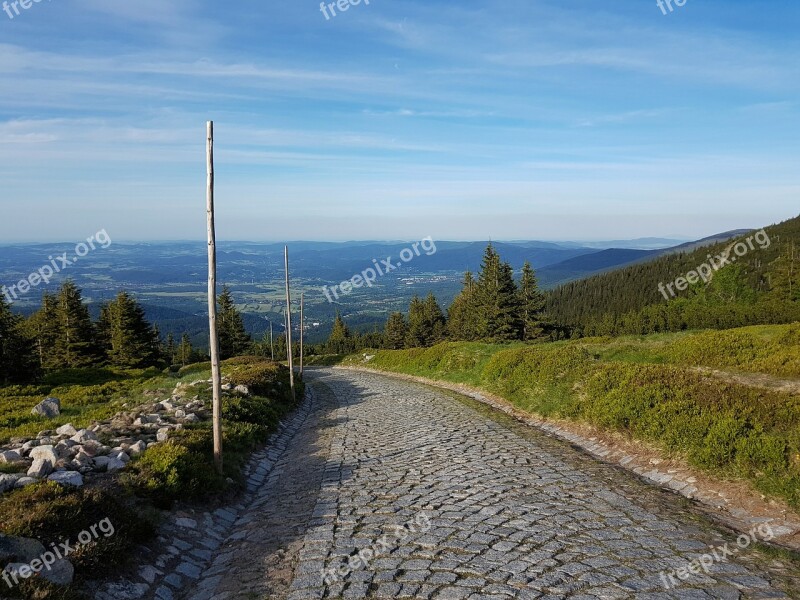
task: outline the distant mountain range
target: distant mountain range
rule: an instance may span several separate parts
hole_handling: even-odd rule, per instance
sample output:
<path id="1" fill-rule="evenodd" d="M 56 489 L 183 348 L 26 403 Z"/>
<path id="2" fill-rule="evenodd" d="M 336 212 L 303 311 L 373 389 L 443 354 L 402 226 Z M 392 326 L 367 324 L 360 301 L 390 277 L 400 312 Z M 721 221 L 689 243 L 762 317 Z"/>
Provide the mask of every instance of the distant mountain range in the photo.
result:
<path id="1" fill-rule="evenodd" d="M 391 310 L 405 310 L 412 295 L 433 291 L 446 307 L 459 290 L 464 271 L 478 272 L 487 242 L 436 242 L 436 252 L 429 255 L 420 247 L 420 255 L 379 280 L 374 287 L 356 292 L 331 305 L 322 294 L 322 286 L 333 286 L 388 258 L 397 264 L 400 253 L 414 242 L 301 242 L 289 242 L 292 279 L 297 290 L 306 292 L 308 319 L 320 323 L 317 336 L 324 336 L 336 310 L 341 311 L 355 327 L 368 328 L 382 322 Z M 14 305 L 16 311 L 28 313 L 37 308 L 43 291 L 54 291 L 67 276 L 77 283 L 96 313 L 99 304 L 125 289 L 140 298 L 150 320 L 158 323 L 163 333 L 191 333 L 194 343 L 205 344 L 206 243 L 198 242 L 114 243 L 107 248 L 94 250 L 53 278 L 49 285 L 42 285 L 21 297 Z M 685 251 L 733 237 L 742 232 L 727 232 L 692 242 L 659 238 L 584 243 L 537 241 L 494 242 L 502 258 L 518 271 L 527 260 L 537 271 L 542 287 L 548 288 L 671 253 Z M 272 321 L 276 330 L 282 330 L 283 243 L 221 242 L 218 246 L 218 281 L 230 285 L 245 315 L 246 326 L 256 335 L 261 336 Z M 21 244 L 0 246 L 0 287 L 13 285 L 66 251 L 72 254 L 74 243 L 55 244 Z"/>

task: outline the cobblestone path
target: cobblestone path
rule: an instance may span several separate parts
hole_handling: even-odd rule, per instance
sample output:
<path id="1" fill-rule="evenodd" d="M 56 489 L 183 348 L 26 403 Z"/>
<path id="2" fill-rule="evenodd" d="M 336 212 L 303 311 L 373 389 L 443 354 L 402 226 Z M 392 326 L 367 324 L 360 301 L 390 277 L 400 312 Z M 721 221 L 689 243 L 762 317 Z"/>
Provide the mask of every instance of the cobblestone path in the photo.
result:
<path id="1" fill-rule="evenodd" d="M 194 599 L 439 598 L 443 599 L 570 598 L 576 600 L 628 598 L 800 598 L 797 581 L 780 563 L 749 547 L 683 581 L 675 573 L 716 546 L 736 547 L 736 539 L 718 531 L 695 516 L 682 499 L 643 484 L 625 472 L 597 462 L 564 443 L 455 398 L 450 393 L 373 374 L 319 368 L 306 373 L 311 395 L 307 416 L 198 583 L 183 596 Z"/>

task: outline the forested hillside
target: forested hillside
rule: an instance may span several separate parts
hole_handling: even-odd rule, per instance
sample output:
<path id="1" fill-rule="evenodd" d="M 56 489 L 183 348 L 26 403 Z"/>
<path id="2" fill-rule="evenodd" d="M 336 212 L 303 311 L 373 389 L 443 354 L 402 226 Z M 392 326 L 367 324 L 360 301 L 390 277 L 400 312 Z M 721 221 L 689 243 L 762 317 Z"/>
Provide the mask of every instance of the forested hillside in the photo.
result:
<path id="1" fill-rule="evenodd" d="M 800 216 L 766 228 L 762 234 L 750 233 L 726 242 L 688 252 L 663 256 L 651 261 L 564 285 L 547 293 L 547 313 L 555 322 L 572 330 L 574 335 L 616 334 L 631 333 L 636 334 L 702 328 L 724 328 L 756 324 L 793 322 L 800 319 Z M 703 271 L 706 277 L 676 287 L 675 282 L 693 272 Z M 737 243 L 743 244 L 738 252 L 734 251 Z"/>

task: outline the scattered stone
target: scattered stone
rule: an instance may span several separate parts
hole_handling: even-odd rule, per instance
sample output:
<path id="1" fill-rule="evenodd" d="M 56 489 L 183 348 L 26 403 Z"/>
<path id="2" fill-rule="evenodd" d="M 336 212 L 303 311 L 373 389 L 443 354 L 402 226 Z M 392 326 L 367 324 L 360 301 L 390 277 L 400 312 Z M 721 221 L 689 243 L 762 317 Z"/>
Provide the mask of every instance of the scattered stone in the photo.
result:
<path id="1" fill-rule="evenodd" d="M 70 422 L 58 428 L 55 432 L 59 435 L 63 435 L 71 437 L 77 434 L 78 432 L 74 426 Z"/>
<path id="2" fill-rule="evenodd" d="M 67 485 L 75 487 L 82 487 L 84 483 L 82 475 L 78 472 L 74 471 L 61 471 L 52 474 L 47 478 L 50 480 L 65 486 Z"/>
<path id="3" fill-rule="evenodd" d="M 92 431 L 87 429 L 83 429 L 78 431 L 75 435 L 71 437 L 71 440 L 79 444 L 84 443 L 88 441 L 97 441 L 98 439 L 97 435 Z"/>
<path id="4" fill-rule="evenodd" d="M 60 458 L 52 445 L 44 445 L 32 449 L 29 455 L 33 460 L 41 459 L 49 461 L 54 466 Z"/>
<path id="5" fill-rule="evenodd" d="M 186 417 L 186 413 L 184 410 L 180 409 L 179 409 L 175 411 L 175 417 L 179 419 L 185 418 Z"/>
<path id="6" fill-rule="evenodd" d="M 19 476 L 11 474 L 0 474 L 0 494 L 10 489 L 15 488 L 18 480 Z"/>
<path id="7" fill-rule="evenodd" d="M 130 454 L 134 456 L 138 455 L 144 452 L 147 448 L 147 443 L 142 440 L 140 440 L 133 444 L 129 448 Z"/>
<path id="8" fill-rule="evenodd" d="M 30 477 L 41 478 L 50 474 L 54 468 L 54 464 L 45 459 L 35 459 L 33 463 L 26 473 Z"/>
<path id="9" fill-rule="evenodd" d="M 47 418 L 54 418 L 61 415 L 61 403 L 58 398 L 48 397 L 37 405 L 31 410 L 32 414 L 41 416 Z"/>
<path id="10" fill-rule="evenodd" d="M 157 434 L 156 438 L 158 442 L 165 442 L 169 439 L 169 435 L 170 429 L 168 428 L 161 428 L 157 433 Z"/>
<path id="11" fill-rule="evenodd" d="M 248 387 L 244 385 L 239 385 L 235 387 L 235 391 L 238 393 L 246 396 L 250 396 L 250 391 Z"/>
<path id="12" fill-rule="evenodd" d="M 0 464 L 10 464 L 22 461 L 22 457 L 19 452 L 12 450 L 8 450 L 10 451 L 0 452 Z"/>

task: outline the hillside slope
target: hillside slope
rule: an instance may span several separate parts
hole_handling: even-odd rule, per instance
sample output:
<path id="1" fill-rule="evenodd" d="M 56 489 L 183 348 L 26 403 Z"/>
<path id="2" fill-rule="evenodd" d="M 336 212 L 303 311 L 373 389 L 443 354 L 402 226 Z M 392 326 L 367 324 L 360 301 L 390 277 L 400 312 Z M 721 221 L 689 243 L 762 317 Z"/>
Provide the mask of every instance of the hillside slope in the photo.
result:
<path id="1" fill-rule="evenodd" d="M 800 319 L 800 216 L 764 229 L 765 235 L 749 233 L 731 240 L 685 252 L 664 255 L 653 260 L 566 284 L 548 292 L 547 311 L 556 323 L 575 332 L 593 334 L 644 333 L 699 328 L 719 328 L 759 324 L 792 322 Z M 708 271 L 707 282 L 700 280 L 683 290 L 675 285 L 678 280 L 699 269 Z M 719 257 L 728 251 L 729 264 Z"/>

